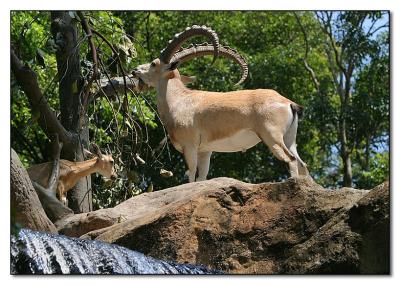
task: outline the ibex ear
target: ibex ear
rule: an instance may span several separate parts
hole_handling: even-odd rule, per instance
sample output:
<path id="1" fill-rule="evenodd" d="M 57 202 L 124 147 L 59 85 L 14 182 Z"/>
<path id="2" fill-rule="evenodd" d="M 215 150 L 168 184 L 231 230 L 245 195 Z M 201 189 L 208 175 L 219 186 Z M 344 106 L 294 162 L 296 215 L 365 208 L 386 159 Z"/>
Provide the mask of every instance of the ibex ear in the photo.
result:
<path id="1" fill-rule="evenodd" d="M 171 63 L 170 64 L 168 68 L 168 70 L 172 71 L 178 68 L 179 65 L 179 61 L 175 61 Z"/>
<path id="2" fill-rule="evenodd" d="M 84 148 L 83 151 L 84 157 L 87 158 L 91 158 L 95 156 L 93 153 L 88 150 Z"/>
<path id="3" fill-rule="evenodd" d="M 181 75 L 181 79 L 182 83 L 186 85 L 189 84 L 190 84 L 196 81 L 196 77 L 194 76 L 189 76 Z"/>
<path id="4" fill-rule="evenodd" d="M 92 147 L 94 153 L 100 158 L 102 157 L 102 153 L 101 153 L 100 149 L 97 144 L 93 143 L 91 143 L 91 147 Z"/>

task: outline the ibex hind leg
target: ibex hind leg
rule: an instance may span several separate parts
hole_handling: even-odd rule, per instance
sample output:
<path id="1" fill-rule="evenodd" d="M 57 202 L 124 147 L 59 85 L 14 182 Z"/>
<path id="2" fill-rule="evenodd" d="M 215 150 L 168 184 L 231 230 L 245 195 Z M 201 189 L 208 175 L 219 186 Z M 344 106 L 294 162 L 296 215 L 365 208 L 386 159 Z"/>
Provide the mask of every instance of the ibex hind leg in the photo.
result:
<path id="1" fill-rule="evenodd" d="M 304 162 L 302 160 L 298 154 L 297 151 L 296 144 L 293 144 L 293 145 L 289 147 L 289 149 L 295 156 L 297 160 L 298 169 L 299 171 L 299 175 L 301 175 L 308 176 L 309 174 L 307 167 L 307 164 Z"/>
<path id="2" fill-rule="evenodd" d="M 274 132 L 269 133 L 266 131 L 261 131 L 258 135 L 262 140 L 268 147 L 274 155 L 278 159 L 285 162 L 289 164 L 290 174 L 292 176 L 298 176 L 299 173 L 298 168 L 297 160 L 295 156 L 286 146 L 283 139 L 283 136 L 278 133 L 279 132 L 273 133 Z"/>
<path id="3" fill-rule="evenodd" d="M 295 117 L 292 123 L 287 131 L 283 137 L 285 145 L 288 147 L 291 152 L 296 158 L 297 170 L 298 168 L 299 175 L 309 175 L 308 169 L 307 168 L 307 164 L 304 162 L 302 160 L 298 154 L 297 149 L 296 138 L 298 121 L 298 117 L 296 114 Z"/>

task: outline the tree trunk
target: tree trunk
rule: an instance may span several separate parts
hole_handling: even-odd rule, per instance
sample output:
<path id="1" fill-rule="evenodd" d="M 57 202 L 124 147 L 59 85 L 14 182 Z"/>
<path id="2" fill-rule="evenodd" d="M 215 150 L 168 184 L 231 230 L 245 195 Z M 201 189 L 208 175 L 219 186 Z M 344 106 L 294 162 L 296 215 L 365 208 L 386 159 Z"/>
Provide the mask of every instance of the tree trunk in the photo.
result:
<path id="1" fill-rule="evenodd" d="M 350 153 L 348 150 L 348 146 L 345 125 L 346 124 L 344 119 L 340 119 L 341 122 L 339 122 L 340 127 L 339 133 L 340 131 L 339 138 L 341 146 L 340 155 L 343 165 L 343 186 L 346 187 L 352 187 L 352 166 L 351 162 Z"/>
<path id="2" fill-rule="evenodd" d="M 74 214 L 74 212 L 70 209 L 63 205 L 54 195 L 50 193 L 42 187 L 40 185 L 36 184 L 35 186 L 36 192 L 43 208 L 48 218 L 55 224 L 57 224 L 57 221 L 64 219 L 69 216 Z"/>
<path id="3" fill-rule="evenodd" d="M 24 227 L 34 230 L 57 233 L 56 228 L 46 215 L 44 210 L 34 189 L 30 180 L 27 172 L 20 161 L 19 157 L 13 149 L 11 149 L 11 168 L 10 172 L 11 186 L 11 209 L 13 214 L 12 219 L 12 223 L 16 223 Z"/>
<path id="4" fill-rule="evenodd" d="M 346 116 L 348 108 L 348 104 L 349 92 L 346 86 L 346 89 L 341 89 L 341 95 L 340 93 L 341 103 L 341 109 L 339 119 L 339 139 L 341 146 L 340 157 L 341 155 L 343 166 L 343 187 L 352 187 L 352 167 L 349 148 L 348 144 L 346 128 Z"/>
<path id="5" fill-rule="evenodd" d="M 343 186 L 346 187 L 352 187 L 352 172 L 351 159 L 349 154 L 344 154 L 346 155 L 342 156 L 343 164 L 344 168 L 343 172 Z"/>
<path id="6" fill-rule="evenodd" d="M 71 161 L 81 161 L 84 159 L 83 152 L 83 148 L 88 146 L 89 141 L 88 122 L 87 115 L 82 113 L 81 104 L 81 94 L 83 83 L 83 79 L 81 75 L 80 66 L 78 37 L 76 21 L 70 17 L 69 13 L 64 11 L 51 12 L 51 28 L 52 34 L 59 48 L 56 53 L 57 63 L 59 78 L 59 91 L 61 118 L 61 122 L 65 129 L 79 135 L 77 144 L 66 146 L 63 150 L 62 157 Z M 76 212 L 87 212 L 92 210 L 91 178 L 89 177 L 82 178 L 72 190 L 68 192 L 69 207 Z"/>
<path id="7" fill-rule="evenodd" d="M 365 171 L 369 171 L 370 169 L 369 165 L 370 153 L 370 137 L 368 134 L 366 139 L 365 156 L 365 165 L 364 169 Z"/>

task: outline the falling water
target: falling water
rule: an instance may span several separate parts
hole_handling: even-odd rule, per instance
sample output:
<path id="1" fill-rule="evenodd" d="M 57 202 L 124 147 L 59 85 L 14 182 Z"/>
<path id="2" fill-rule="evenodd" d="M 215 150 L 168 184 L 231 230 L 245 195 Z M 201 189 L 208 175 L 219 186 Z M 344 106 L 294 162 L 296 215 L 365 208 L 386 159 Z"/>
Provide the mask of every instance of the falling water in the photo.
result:
<path id="1" fill-rule="evenodd" d="M 102 242 L 73 238 L 23 229 L 19 233 L 18 238 L 12 236 L 11 241 L 11 274 L 221 274 L 221 272 L 210 270 L 202 266 L 197 266 L 186 264 L 180 264 L 158 260 L 120 246 L 108 244 Z"/>

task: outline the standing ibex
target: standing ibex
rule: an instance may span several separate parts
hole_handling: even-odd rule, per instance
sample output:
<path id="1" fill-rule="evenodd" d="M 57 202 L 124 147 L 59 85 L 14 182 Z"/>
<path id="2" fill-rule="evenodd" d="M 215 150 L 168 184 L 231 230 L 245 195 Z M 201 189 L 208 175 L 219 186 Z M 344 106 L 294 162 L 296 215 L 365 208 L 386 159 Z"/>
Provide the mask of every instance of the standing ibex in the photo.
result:
<path id="1" fill-rule="evenodd" d="M 176 35 L 161 53 L 160 57 L 147 64 L 141 65 L 134 69 L 133 74 L 149 86 L 157 88 L 157 107 L 162 121 L 166 128 L 172 143 L 176 149 L 184 155 L 189 171 L 189 182 L 194 182 L 198 168 L 198 180 L 205 180 L 209 169 L 210 156 L 212 152 L 234 152 L 246 150 L 263 141 L 277 158 L 288 163 L 291 176 L 307 175 L 308 171 L 305 164 L 298 155 L 295 142 L 299 117 L 303 114 L 301 107 L 273 90 L 263 89 L 226 92 L 212 92 L 188 89 L 184 84 L 177 68 L 179 63 L 195 57 L 206 55 L 214 55 L 214 61 L 219 54 L 234 60 L 242 66 L 243 74 L 238 84 L 245 80 L 248 70 L 246 62 L 235 50 L 220 46 L 217 34 L 208 27 L 195 25 Z M 182 49 L 182 44 L 189 38 L 200 35 L 206 36 L 212 40 L 212 45 L 204 44 Z"/>
<path id="2" fill-rule="evenodd" d="M 56 191 L 59 200 L 65 204 L 67 203 L 66 196 L 68 191 L 74 187 L 78 181 L 78 180 L 91 174 L 97 172 L 106 177 L 115 180 L 117 177 L 114 167 L 114 161 L 111 155 L 102 154 L 99 148 L 96 144 L 92 144 L 96 154 L 89 154 L 94 155 L 94 158 L 80 162 L 73 162 L 65 160 L 60 160 L 59 180 Z M 38 165 L 34 165 L 27 169 L 30 179 L 44 187 L 47 188 L 52 170 L 53 164 L 52 162 L 46 162 Z"/>

